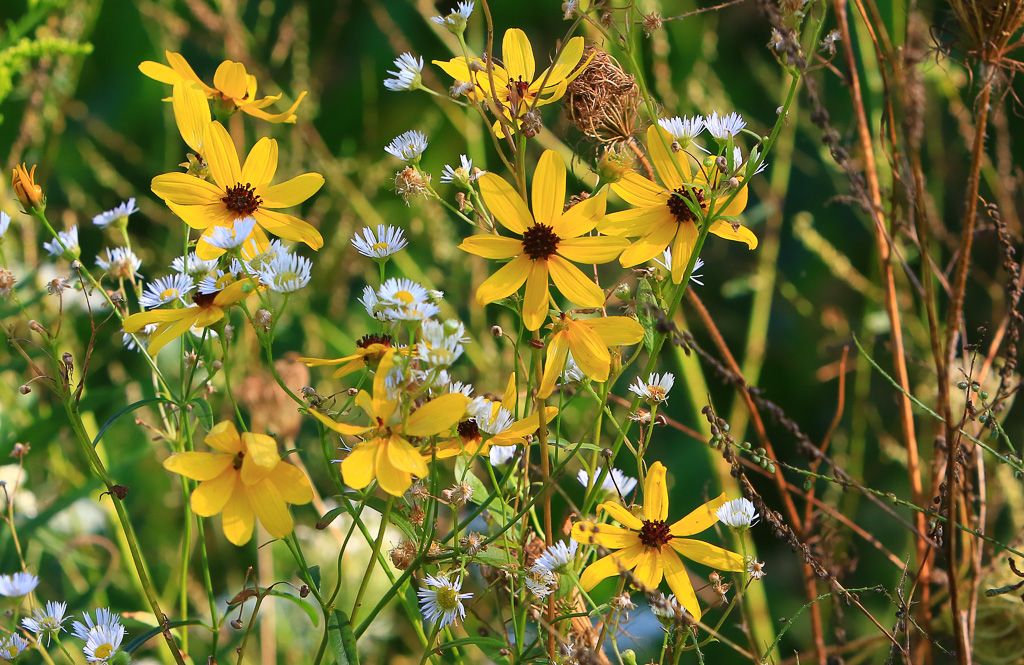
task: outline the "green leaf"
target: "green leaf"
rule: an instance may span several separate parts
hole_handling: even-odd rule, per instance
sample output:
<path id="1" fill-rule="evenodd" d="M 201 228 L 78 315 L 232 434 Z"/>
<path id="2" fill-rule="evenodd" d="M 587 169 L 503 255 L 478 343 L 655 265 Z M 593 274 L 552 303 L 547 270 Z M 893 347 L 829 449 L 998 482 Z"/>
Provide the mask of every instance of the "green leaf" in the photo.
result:
<path id="1" fill-rule="evenodd" d="M 308 571 L 311 579 L 315 588 L 319 591 L 321 587 L 321 573 L 319 565 L 309 566 Z"/>
<path id="2" fill-rule="evenodd" d="M 337 665 L 359 665 L 359 660 L 355 637 L 348 616 L 342 610 L 334 610 L 328 620 L 328 634 L 330 643 L 335 654 Z"/>
<path id="3" fill-rule="evenodd" d="M 148 630 L 142 634 L 133 639 L 123 647 L 123 650 L 130 654 L 134 653 L 138 649 L 146 642 L 150 639 L 163 632 L 165 626 L 158 626 Z M 201 621 L 193 619 L 193 620 L 174 621 L 168 622 L 166 628 L 172 628 L 191 625 L 203 625 Z"/>
<path id="4" fill-rule="evenodd" d="M 142 400 L 123 407 L 113 414 L 103 425 L 98 432 L 92 443 L 94 449 L 108 429 L 121 417 L 144 406 L 157 403 L 164 403 L 173 404 L 173 401 L 159 397 L 155 397 Z"/>
<path id="5" fill-rule="evenodd" d="M 640 280 L 636 297 L 636 310 L 638 319 L 644 330 L 644 336 L 643 341 L 645 348 L 649 353 L 653 352 L 657 335 L 655 327 L 657 321 L 656 314 L 661 308 L 657 298 L 648 280 Z"/>
<path id="6" fill-rule="evenodd" d="M 195 411 L 197 418 L 204 429 L 208 431 L 212 429 L 214 425 L 214 418 L 212 409 L 207 401 L 202 398 L 196 398 L 189 402 L 190 405 L 195 405 Z"/>
<path id="7" fill-rule="evenodd" d="M 388 518 L 391 523 L 396 526 L 411 540 L 416 540 L 417 536 L 415 527 L 398 509 L 392 509 L 389 514 Z M 385 508 L 385 502 L 381 497 L 374 496 L 366 499 L 365 504 L 383 515 Z"/>
<path id="8" fill-rule="evenodd" d="M 280 591 L 275 588 L 270 590 L 265 593 L 266 596 L 272 596 L 289 600 L 293 602 L 301 608 L 309 617 L 315 628 L 319 623 L 319 614 L 312 604 L 299 596 L 293 595 Z"/>
<path id="9" fill-rule="evenodd" d="M 346 507 L 340 506 L 331 509 L 316 522 L 315 528 L 319 530 L 324 530 L 340 515 L 347 512 Z"/>

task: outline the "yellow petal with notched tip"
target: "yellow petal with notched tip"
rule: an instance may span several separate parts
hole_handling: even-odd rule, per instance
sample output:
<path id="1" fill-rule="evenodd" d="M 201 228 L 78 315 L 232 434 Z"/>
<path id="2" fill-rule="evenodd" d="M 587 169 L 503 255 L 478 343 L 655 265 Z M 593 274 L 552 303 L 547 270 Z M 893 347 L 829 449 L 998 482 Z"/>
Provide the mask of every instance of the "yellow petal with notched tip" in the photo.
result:
<path id="1" fill-rule="evenodd" d="M 727 502 L 726 494 L 722 493 L 714 499 L 700 506 L 684 517 L 671 525 L 670 530 L 671 535 L 675 537 L 684 537 L 700 533 L 718 522 L 717 510 Z"/>
<path id="2" fill-rule="evenodd" d="M 631 547 L 640 542 L 636 533 L 627 529 L 612 525 L 588 522 L 577 522 L 572 526 L 571 537 L 578 542 L 591 545 L 599 545 L 608 549 L 616 550 Z"/>
<path id="3" fill-rule="evenodd" d="M 551 279 L 560 292 L 571 302 L 584 307 L 599 307 L 604 304 L 605 298 L 603 290 L 574 265 L 562 257 L 556 255 L 550 257 L 547 262 L 538 261 L 537 264 L 546 263 L 550 272 Z M 546 315 L 546 300 L 545 302 L 543 315 Z"/>
<path id="4" fill-rule="evenodd" d="M 312 501 L 313 495 L 310 483 L 306 475 L 298 468 L 292 464 L 283 462 L 275 467 L 273 471 L 268 475 L 268 480 L 273 483 L 284 500 L 288 503 L 302 505 Z"/>
<path id="5" fill-rule="evenodd" d="M 322 248 L 324 243 L 322 235 L 310 224 L 296 217 L 275 211 L 260 209 L 253 215 L 261 226 L 269 232 L 283 239 L 306 243 L 313 251 Z"/>
<path id="6" fill-rule="evenodd" d="M 233 422 L 228 419 L 217 424 L 212 428 L 204 439 L 204 443 L 210 447 L 220 451 L 234 455 L 242 451 L 242 443 L 236 427 Z"/>
<path id="7" fill-rule="evenodd" d="M 154 177 L 151 182 L 151 190 L 158 196 L 166 201 L 180 205 L 204 205 L 219 204 L 223 207 L 222 198 L 226 195 L 224 191 L 213 184 L 195 176 L 177 172 L 172 172 Z"/>
<path id="8" fill-rule="evenodd" d="M 669 191 L 662 185 L 654 182 L 630 170 L 618 181 L 611 185 L 612 190 L 628 203 L 636 207 L 647 208 L 661 206 L 667 206 Z"/>
<path id="9" fill-rule="evenodd" d="M 520 255 L 500 268 L 479 286 L 476 293 L 477 304 L 485 305 L 517 292 L 529 276 L 533 262 L 528 256 Z"/>
<path id="10" fill-rule="evenodd" d="M 376 458 L 380 451 L 381 443 L 378 438 L 355 446 L 350 453 L 341 463 L 342 476 L 345 484 L 357 490 L 365 488 L 374 479 L 376 466 Z"/>
<path id="11" fill-rule="evenodd" d="M 656 172 L 664 186 L 670 190 L 677 190 L 683 187 L 683 182 L 690 182 L 691 174 L 687 153 L 683 151 L 672 152 L 671 148 L 674 139 L 668 131 L 655 124 L 648 128 L 648 149 Z"/>
<path id="12" fill-rule="evenodd" d="M 415 447 L 397 435 L 392 435 L 383 449 L 389 464 L 396 468 L 413 474 L 420 477 L 426 476 L 430 471 L 423 457 Z"/>
<path id="13" fill-rule="evenodd" d="M 580 323 L 594 331 L 606 346 L 611 347 L 636 344 L 643 339 L 644 331 L 643 327 L 637 320 L 627 317 L 615 316 L 617 317 L 604 317 L 581 320 Z"/>
<path id="14" fill-rule="evenodd" d="M 682 607 L 688 611 L 693 617 L 699 620 L 702 613 L 694 590 L 684 566 L 676 554 L 670 550 L 665 550 L 662 556 L 666 581 Z"/>
<path id="15" fill-rule="evenodd" d="M 412 485 L 412 478 L 411 473 L 393 465 L 383 447 L 375 459 L 375 469 L 377 482 L 384 491 L 394 496 L 401 496 Z"/>
<path id="16" fill-rule="evenodd" d="M 555 220 L 554 231 L 563 242 L 589 233 L 595 228 L 604 223 L 608 189 L 603 187 L 598 194 L 574 205 L 567 211 Z M 564 245 L 560 241 L 559 248 Z"/>
<path id="17" fill-rule="evenodd" d="M 660 554 L 659 550 L 651 548 L 645 551 L 640 557 L 634 570 L 634 575 L 637 583 L 648 589 L 656 590 L 659 586 L 663 578 L 663 558 Z"/>
<path id="18" fill-rule="evenodd" d="M 193 490 L 190 500 L 190 506 L 197 515 L 204 517 L 210 517 L 221 512 L 233 494 L 238 475 L 233 468 L 213 478 L 201 483 Z"/>
<path id="19" fill-rule="evenodd" d="M 615 553 L 608 554 L 586 568 L 580 578 L 581 585 L 584 591 L 589 591 L 602 580 L 610 577 L 619 575 L 621 570 L 632 570 L 637 564 L 646 549 L 644 545 L 638 543 L 633 546 Z"/>
<path id="20" fill-rule="evenodd" d="M 322 175 L 315 173 L 306 173 L 276 185 L 262 188 L 259 193 L 263 201 L 260 205 L 265 208 L 281 208 L 295 206 L 305 201 L 314 195 L 323 185 L 325 181 Z"/>
<path id="21" fill-rule="evenodd" d="M 745 570 L 745 561 L 742 555 L 702 541 L 683 538 L 674 538 L 669 541 L 669 546 L 682 556 L 717 570 L 734 571 L 740 571 Z"/>
<path id="22" fill-rule="evenodd" d="M 639 531 L 643 526 L 643 522 L 618 503 L 609 501 L 603 503 L 598 506 L 598 510 L 606 512 L 614 519 L 626 527 L 635 531 Z"/>
<path id="23" fill-rule="evenodd" d="M 564 161 L 560 155 L 554 150 L 545 150 L 542 155 L 536 167 L 532 188 L 532 202 L 533 216 L 536 223 L 554 227 L 561 216 L 565 201 L 566 175 L 566 169 Z"/>
<path id="24" fill-rule="evenodd" d="M 674 238 L 678 225 L 674 224 L 663 224 L 652 229 L 645 235 L 637 240 L 629 247 L 623 251 L 619 258 L 620 264 L 624 267 L 630 267 L 648 261 L 661 254 L 667 248 Z"/>
<path id="25" fill-rule="evenodd" d="M 172 95 L 172 106 L 176 124 L 183 139 L 189 147 L 199 154 L 203 153 L 203 139 L 206 126 L 212 121 L 210 109 L 206 96 L 200 88 L 192 82 L 181 80 L 174 84 Z"/>
<path id="26" fill-rule="evenodd" d="M 538 388 L 538 397 L 545 399 L 552 393 L 558 378 L 563 371 L 566 363 L 569 349 L 569 336 L 567 331 L 561 331 L 552 335 L 548 340 L 542 380 Z"/>
<path id="27" fill-rule="evenodd" d="M 731 223 L 723 220 L 716 220 L 710 227 L 709 232 L 717 236 L 727 239 L 746 243 L 749 249 L 753 250 L 757 247 L 758 243 L 757 237 L 747 228 L 740 225 L 733 227 Z"/>
<path id="28" fill-rule="evenodd" d="M 531 331 L 538 330 L 547 318 L 549 296 L 548 267 L 549 261 L 545 260 L 532 261 L 529 275 L 526 281 L 526 286 L 522 312 L 523 322 L 527 329 Z"/>
<path id="29" fill-rule="evenodd" d="M 654 521 L 665 521 L 668 515 L 668 496 L 666 480 L 667 470 L 661 462 L 656 462 L 649 468 L 644 485 L 644 514 L 647 520 Z"/>
<path id="30" fill-rule="evenodd" d="M 535 62 L 531 44 L 525 33 L 521 29 L 512 28 L 505 31 L 502 46 L 502 59 L 509 77 L 514 81 L 522 81 L 528 84 L 532 82 L 535 71 Z"/>
<path id="31" fill-rule="evenodd" d="M 245 97 L 248 80 L 246 69 L 242 63 L 226 60 L 219 65 L 214 75 L 214 86 L 226 97 L 233 99 L 241 99 Z"/>
<path id="32" fill-rule="evenodd" d="M 277 141 L 264 136 L 254 145 L 247 156 L 241 172 L 241 182 L 251 185 L 255 189 L 260 189 L 271 182 L 276 172 L 278 161 L 278 146 Z M 259 205 L 270 207 L 283 207 L 281 206 L 267 206 L 263 191 L 256 192 L 263 200 Z"/>
<path id="33" fill-rule="evenodd" d="M 696 225 L 688 222 L 680 223 L 671 247 L 672 265 L 671 273 L 673 282 L 677 284 L 681 282 L 696 245 L 699 235 Z"/>
<path id="34" fill-rule="evenodd" d="M 410 415 L 404 433 L 410 436 L 424 437 L 440 433 L 449 429 L 461 420 L 469 400 L 463 393 L 450 393 L 439 397 L 420 407 Z"/>
<path id="35" fill-rule="evenodd" d="M 469 253 L 489 259 L 510 259 L 523 253 L 523 246 L 522 241 L 517 239 L 486 234 L 481 234 L 465 238 L 458 248 Z"/>
<path id="36" fill-rule="evenodd" d="M 569 345 L 574 359 L 585 375 L 594 380 L 600 382 L 607 381 L 610 369 L 611 357 L 606 345 L 600 337 L 590 328 L 579 322 L 573 322 L 569 324 L 568 332 Z"/>
<path id="37" fill-rule="evenodd" d="M 233 491 L 222 512 L 222 525 L 225 535 L 231 543 L 239 546 L 248 542 L 251 536 L 254 525 L 254 514 L 242 482 L 236 482 Z"/>

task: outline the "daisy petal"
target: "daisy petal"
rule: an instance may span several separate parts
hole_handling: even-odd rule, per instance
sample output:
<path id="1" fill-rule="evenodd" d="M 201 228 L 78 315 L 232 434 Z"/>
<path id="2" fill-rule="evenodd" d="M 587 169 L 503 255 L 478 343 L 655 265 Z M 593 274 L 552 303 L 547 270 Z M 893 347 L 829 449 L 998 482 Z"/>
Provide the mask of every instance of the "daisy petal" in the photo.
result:
<path id="1" fill-rule="evenodd" d="M 644 331 L 643 327 L 637 320 L 627 317 L 617 316 L 613 317 L 603 317 L 583 320 L 582 324 L 594 331 L 605 345 L 609 347 L 622 346 L 635 344 L 643 339 Z"/>
<path id="2" fill-rule="evenodd" d="M 646 548 L 641 542 L 633 546 L 615 553 L 608 554 L 586 568 L 580 578 L 581 585 L 584 591 L 589 591 L 602 580 L 620 574 L 620 570 L 631 570 L 637 565 Z"/>
<path id="3" fill-rule="evenodd" d="M 463 393 L 451 393 L 439 397 L 418 408 L 409 418 L 404 432 L 411 436 L 422 437 L 434 435 L 448 430 L 461 420 L 469 400 Z"/>
<path id="4" fill-rule="evenodd" d="M 691 173 L 686 152 L 671 152 L 671 147 L 674 139 L 668 131 L 655 123 L 648 128 L 648 149 L 657 174 L 668 189 L 673 190 L 681 188 L 684 182 L 690 182 Z"/>
<path id="5" fill-rule="evenodd" d="M 225 96 L 234 99 L 241 99 L 245 96 L 248 82 L 248 78 L 246 70 L 242 63 L 225 60 L 219 65 L 214 75 L 214 86 Z"/>
<path id="6" fill-rule="evenodd" d="M 634 532 L 614 525 L 584 522 L 576 522 L 572 528 L 571 537 L 578 542 L 593 545 L 599 545 L 606 548 L 616 550 L 630 547 L 639 543 L 638 535 Z"/>
<path id="7" fill-rule="evenodd" d="M 522 30 L 517 28 L 512 28 L 505 31 L 502 46 L 502 59 L 510 79 L 515 81 L 532 82 L 535 71 L 535 62 L 530 41 Z"/>
<path id="8" fill-rule="evenodd" d="M 716 220 L 710 227 L 709 232 L 725 239 L 746 243 L 749 249 L 753 250 L 757 247 L 758 241 L 756 237 L 750 230 L 745 227 L 741 226 L 734 228 L 731 223 L 723 220 Z"/>
<path id="9" fill-rule="evenodd" d="M 485 234 L 481 234 L 465 238 L 458 248 L 469 253 L 489 259 L 508 259 L 517 256 L 523 252 L 522 241 L 516 239 Z"/>
<path id="10" fill-rule="evenodd" d="M 397 435 L 392 435 L 383 450 L 387 456 L 388 463 L 395 468 L 422 477 L 429 473 L 428 467 L 423 457 L 415 447 Z"/>
<path id="11" fill-rule="evenodd" d="M 668 514 L 668 497 L 666 481 L 666 467 L 660 462 L 655 462 L 649 469 L 644 485 L 644 511 L 647 519 L 653 521 L 665 521 Z"/>
<path id="12" fill-rule="evenodd" d="M 311 249 L 318 250 L 324 245 L 323 237 L 312 225 L 294 216 L 279 212 L 261 209 L 254 213 L 257 222 L 269 232 L 282 238 L 293 241 L 299 241 L 308 245 Z"/>
<path id="13" fill-rule="evenodd" d="M 548 340 L 542 380 L 538 388 L 538 397 L 543 399 L 548 397 L 553 391 L 557 379 L 562 372 L 568 355 L 569 345 L 569 338 L 567 330 L 553 334 Z"/>
<path id="14" fill-rule="evenodd" d="M 659 587 L 663 577 L 663 566 L 662 561 L 663 557 L 660 550 L 651 548 L 644 552 L 636 566 L 634 573 L 637 581 L 645 587 L 649 589 L 654 590 Z"/>
<path id="15" fill-rule="evenodd" d="M 611 361 L 611 357 L 606 346 L 598 335 L 590 328 L 580 322 L 572 322 L 568 329 L 569 344 L 574 359 L 585 375 L 598 382 L 604 382 L 608 379 Z"/>
<path id="16" fill-rule="evenodd" d="M 695 618 L 699 620 L 702 615 L 696 594 L 683 563 L 673 551 L 665 550 L 662 554 L 665 577 L 669 586 L 682 606 Z"/>
<path id="17" fill-rule="evenodd" d="M 200 178 L 183 173 L 173 172 L 153 177 L 151 184 L 151 190 L 158 196 L 168 202 L 183 205 L 204 205 L 219 204 L 223 207 L 221 200 L 224 196 L 224 191 L 212 184 Z"/>
<path id="18" fill-rule="evenodd" d="M 276 466 L 268 478 L 275 486 L 282 497 L 287 503 L 302 505 L 312 501 L 313 495 L 309 481 L 305 474 L 297 467 L 289 463 L 283 463 Z"/>
<path id="19" fill-rule="evenodd" d="M 702 541 L 684 538 L 674 538 L 668 542 L 672 549 L 681 555 L 687 558 L 717 570 L 732 571 L 740 571 L 745 570 L 745 561 L 742 555 Z"/>
<path id="20" fill-rule="evenodd" d="M 738 191 L 733 199 L 720 213 L 724 216 L 735 216 L 740 214 L 745 208 L 748 201 L 748 193 L 749 187 L 744 187 Z"/>
<path id="21" fill-rule="evenodd" d="M 643 522 L 637 517 L 616 502 L 604 502 L 598 506 L 598 510 L 602 510 L 610 515 L 615 520 L 626 527 L 635 531 L 639 531 L 643 526 Z"/>
<path id="22" fill-rule="evenodd" d="M 699 533 L 709 528 L 719 521 L 717 515 L 717 510 L 728 501 L 724 492 L 716 498 L 700 506 L 684 517 L 671 525 L 670 530 L 671 535 L 675 537 L 685 537 Z"/>
<path id="23" fill-rule="evenodd" d="M 630 267 L 648 261 L 662 253 L 670 244 L 676 232 L 678 224 L 665 224 L 654 228 L 623 251 L 619 258 L 620 264 L 624 267 Z"/>
<path id="24" fill-rule="evenodd" d="M 611 186 L 612 190 L 628 203 L 636 207 L 647 208 L 667 205 L 667 199 L 669 192 L 665 187 L 631 171 L 624 174 L 622 178 Z"/>
<path id="25" fill-rule="evenodd" d="M 681 223 L 672 244 L 672 281 L 677 284 L 681 282 L 697 242 L 699 234 L 695 224 L 689 223 Z"/>
<path id="26" fill-rule="evenodd" d="M 583 263 L 605 263 L 616 259 L 629 244 L 628 239 L 608 236 L 587 236 L 583 237 L 561 240 L 558 244 L 557 253 L 568 260 Z"/>

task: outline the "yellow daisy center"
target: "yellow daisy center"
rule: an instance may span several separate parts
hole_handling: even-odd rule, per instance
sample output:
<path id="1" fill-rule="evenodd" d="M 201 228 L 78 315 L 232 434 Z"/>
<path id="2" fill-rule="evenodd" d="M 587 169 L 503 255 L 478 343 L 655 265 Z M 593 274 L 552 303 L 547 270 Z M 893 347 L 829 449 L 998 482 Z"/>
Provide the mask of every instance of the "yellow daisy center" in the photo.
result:
<path id="1" fill-rule="evenodd" d="M 673 537 L 670 532 L 670 527 L 664 520 L 643 520 L 641 529 L 639 533 L 639 540 L 646 546 L 650 548 L 659 548 L 669 542 Z"/>
<path id="2" fill-rule="evenodd" d="M 443 587 L 437 590 L 436 599 L 438 606 L 445 611 L 452 611 L 458 608 L 459 603 L 458 594 L 454 588 L 447 587 Z"/>
<path id="3" fill-rule="evenodd" d="M 413 303 L 416 299 L 412 293 L 408 291 L 403 290 L 401 291 L 397 291 L 393 297 L 395 300 L 399 300 L 407 305 Z"/>
<path id="4" fill-rule="evenodd" d="M 707 208 L 704 199 L 704 191 L 697 187 L 691 187 L 689 193 L 685 187 L 682 187 L 673 191 L 669 198 L 667 205 L 670 212 L 679 223 L 692 222 L 696 222 L 697 218 L 694 214 L 687 202 L 693 202 L 703 210 Z"/>
<path id="5" fill-rule="evenodd" d="M 262 200 L 256 193 L 254 188 L 249 183 L 243 184 L 239 183 L 226 189 L 226 196 L 221 199 L 227 209 L 238 219 L 250 216 L 258 210 Z"/>
<path id="6" fill-rule="evenodd" d="M 652 400 L 659 401 L 664 401 L 667 397 L 667 391 L 663 387 L 656 385 L 648 386 L 648 391 L 650 396 Z"/>
<path id="7" fill-rule="evenodd" d="M 161 292 L 160 296 L 161 300 L 171 299 L 180 297 L 179 291 L 175 288 L 168 288 Z"/>
<path id="8" fill-rule="evenodd" d="M 95 649 L 94 654 L 94 658 L 101 659 L 106 659 L 110 657 L 113 651 L 113 646 L 110 644 L 102 644 Z"/>
<path id="9" fill-rule="evenodd" d="M 531 226 L 524 232 L 522 242 L 524 253 L 534 260 L 546 259 L 555 253 L 561 238 L 554 233 L 552 226 L 537 223 Z"/>

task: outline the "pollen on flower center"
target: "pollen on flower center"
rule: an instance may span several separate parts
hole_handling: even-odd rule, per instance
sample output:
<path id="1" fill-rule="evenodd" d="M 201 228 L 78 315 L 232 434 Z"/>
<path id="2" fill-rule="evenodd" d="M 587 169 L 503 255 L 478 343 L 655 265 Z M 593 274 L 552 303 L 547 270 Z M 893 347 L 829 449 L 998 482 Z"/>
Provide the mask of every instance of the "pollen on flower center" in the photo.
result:
<path id="1" fill-rule="evenodd" d="M 525 252 L 532 260 L 546 259 L 555 253 L 561 239 L 554 232 L 551 226 L 537 223 L 531 226 L 523 233 L 522 244 Z"/>
<path id="2" fill-rule="evenodd" d="M 646 546 L 652 548 L 659 548 L 669 542 L 673 537 L 670 532 L 670 527 L 664 520 L 644 520 L 639 535 L 639 540 Z"/>
<path id="3" fill-rule="evenodd" d="M 689 193 L 684 186 L 674 190 L 668 201 L 667 205 L 671 213 L 679 223 L 692 222 L 696 222 L 697 219 L 693 212 L 687 204 L 687 200 L 692 201 L 696 198 L 696 203 L 702 210 L 706 209 L 706 205 L 704 201 L 704 191 L 697 187 L 692 187 Z"/>
<path id="4" fill-rule="evenodd" d="M 255 190 L 249 183 L 243 184 L 239 183 L 226 189 L 226 196 L 221 199 L 228 210 L 234 214 L 236 218 L 241 218 L 248 217 L 257 211 L 262 203 L 262 198 L 255 194 Z"/>
<path id="5" fill-rule="evenodd" d="M 460 437 L 465 440 L 471 440 L 480 437 L 480 430 L 476 420 L 471 418 L 458 423 L 457 428 L 457 432 Z"/>
<path id="6" fill-rule="evenodd" d="M 446 611 L 451 611 L 456 609 L 460 605 L 459 601 L 458 594 L 455 588 L 449 587 L 442 587 L 437 590 L 436 600 L 439 607 Z"/>

